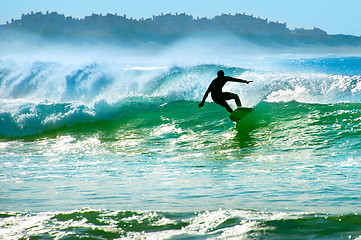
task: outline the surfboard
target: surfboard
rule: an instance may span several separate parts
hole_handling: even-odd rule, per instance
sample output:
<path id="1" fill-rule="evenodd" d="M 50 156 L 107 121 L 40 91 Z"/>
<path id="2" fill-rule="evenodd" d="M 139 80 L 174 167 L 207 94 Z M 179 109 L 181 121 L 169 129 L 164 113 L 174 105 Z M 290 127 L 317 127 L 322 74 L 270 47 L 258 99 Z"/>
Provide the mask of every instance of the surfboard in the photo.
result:
<path id="1" fill-rule="evenodd" d="M 248 114 L 254 109 L 250 108 L 247 108 L 242 107 L 235 109 L 231 114 L 229 117 L 232 121 L 236 122 L 243 118 L 244 117 Z"/>

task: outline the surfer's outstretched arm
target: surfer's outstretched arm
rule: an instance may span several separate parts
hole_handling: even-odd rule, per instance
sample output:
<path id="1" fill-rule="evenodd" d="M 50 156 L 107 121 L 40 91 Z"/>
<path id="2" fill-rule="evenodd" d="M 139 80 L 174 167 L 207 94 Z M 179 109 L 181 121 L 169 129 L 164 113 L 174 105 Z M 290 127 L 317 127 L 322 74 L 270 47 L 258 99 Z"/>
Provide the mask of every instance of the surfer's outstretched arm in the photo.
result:
<path id="1" fill-rule="evenodd" d="M 248 81 L 243 79 L 239 79 L 231 77 L 227 77 L 228 82 L 229 81 L 238 82 L 250 84 L 248 83 L 252 82 L 254 81 Z"/>
<path id="2" fill-rule="evenodd" d="M 210 86 L 205 93 L 203 98 L 200 104 L 199 103 L 199 108 L 202 108 L 206 99 L 208 96 L 210 92 Z"/>

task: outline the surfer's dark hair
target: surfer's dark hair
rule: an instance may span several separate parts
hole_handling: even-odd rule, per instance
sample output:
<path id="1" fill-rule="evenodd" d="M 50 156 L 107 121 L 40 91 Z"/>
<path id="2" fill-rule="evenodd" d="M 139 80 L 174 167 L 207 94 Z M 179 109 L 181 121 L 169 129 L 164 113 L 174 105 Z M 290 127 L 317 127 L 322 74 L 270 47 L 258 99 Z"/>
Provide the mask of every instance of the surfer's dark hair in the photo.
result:
<path id="1" fill-rule="evenodd" d="M 219 76 L 224 76 L 224 71 L 223 70 L 219 70 L 217 73 L 218 76 L 221 77 Z"/>

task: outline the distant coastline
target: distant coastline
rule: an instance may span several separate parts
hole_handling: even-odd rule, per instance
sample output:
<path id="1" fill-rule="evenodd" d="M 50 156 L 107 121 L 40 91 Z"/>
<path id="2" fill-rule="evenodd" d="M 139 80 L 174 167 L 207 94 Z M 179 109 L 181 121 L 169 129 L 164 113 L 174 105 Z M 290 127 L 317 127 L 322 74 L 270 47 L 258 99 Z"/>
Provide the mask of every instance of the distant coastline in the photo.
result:
<path id="1" fill-rule="evenodd" d="M 163 14 L 145 19 L 137 19 L 129 18 L 125 15 L 110 14 L 104 15 L 93 14 L 82 19 L 75 18 L 54 12 L 48 12 L 44 13 L 40 12 L 32 12 L 28 14 L 22 14 L 21 19 L 12 19 L 5 24 L 0 25 L 0 38 L 6 38 L 7 34 L 16 32 L 36 34 L 46 38 L 67 40 L 65 39 L 82 39 L 104 41 L 111 40 L 115 41 L 117 40 L 130 42 L 143 41 L 151 41 L 165 43 L 170 43 L 180 38 L 192 35 L 223 34 L 231 34 L 240 37 L 258 44 L 273 44 L 294 45 L 305 44 L 309 45 L 314 43 L 323 44 L 330 46 L 347 45 L 351 45 L 356 46 L 361 45 L 361 37 L 346 35 L 330 35 L 325 31 L 319 28 L 307 29 L 301 28 L 289 29 L 285 23 L 271 21 L 250 15 L 242 14 L 224 14 L 210 18 L 195 18 L 192 16 L 184 13 L 178 14 Z"/>

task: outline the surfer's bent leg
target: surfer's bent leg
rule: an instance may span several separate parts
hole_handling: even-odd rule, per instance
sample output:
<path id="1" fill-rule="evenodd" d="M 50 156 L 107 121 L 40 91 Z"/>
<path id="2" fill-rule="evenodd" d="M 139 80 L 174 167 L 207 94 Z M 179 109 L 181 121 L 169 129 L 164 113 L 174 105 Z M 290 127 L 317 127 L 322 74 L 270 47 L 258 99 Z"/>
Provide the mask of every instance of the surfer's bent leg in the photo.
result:
<path id="1" fill-rule="evenodd" d="M 233 110 L 230 107 L 224 98 L 223 94 L 222 96 L 220 96 L 212 94 L 212 100 L 216 103 L 224 107 L 225 107 L 228 112 L 232 113 Z"/>
<path id="2" fill-rule="evenodd" d="M 237 94 L 232 93 L 228 92 L 225 92 L 224 95 L 226 100 L 229 100 L 234 99 L 236 103 L 237 107 L 242 107 L 241 101 L 240 100 Z"/>
<path id="3" fill-rule="evenodd" d="M 232 113 L 233 111 L 225 100 L 223 101 L 217 101 L 216 103 L 224 107 L 225 107 L 228 112 Z"/>

